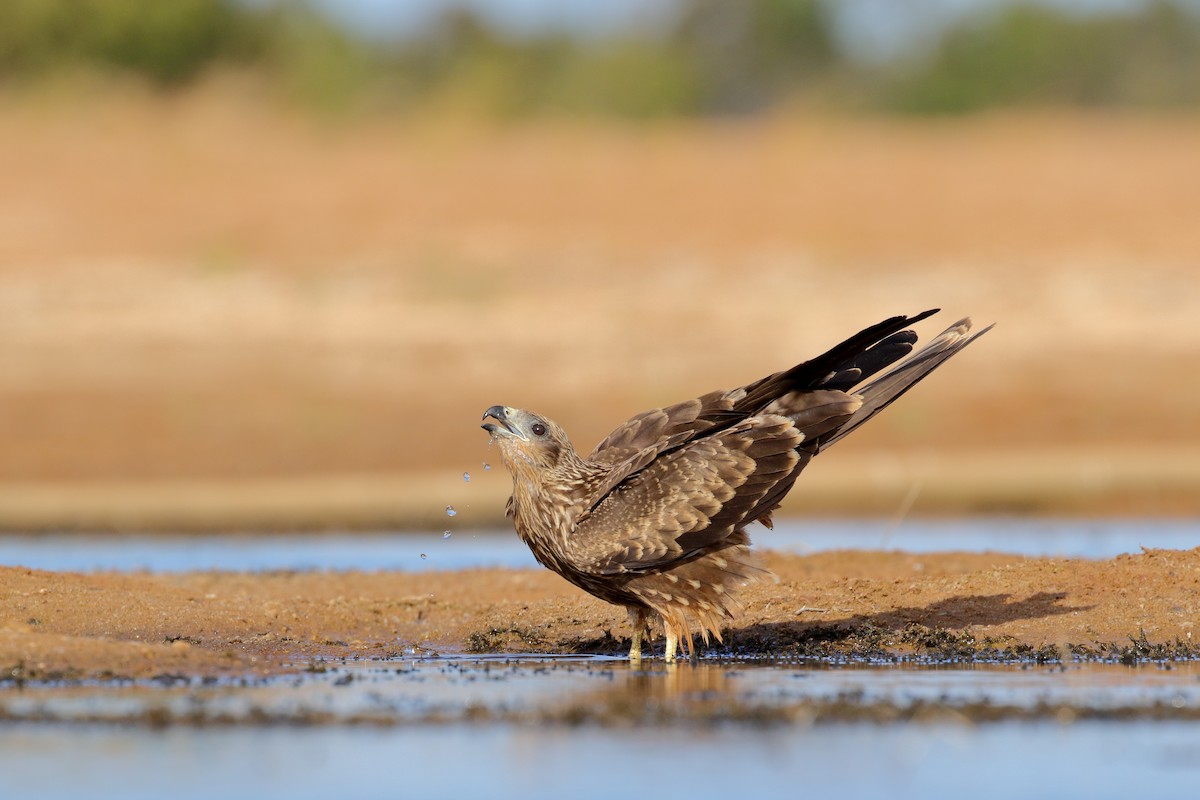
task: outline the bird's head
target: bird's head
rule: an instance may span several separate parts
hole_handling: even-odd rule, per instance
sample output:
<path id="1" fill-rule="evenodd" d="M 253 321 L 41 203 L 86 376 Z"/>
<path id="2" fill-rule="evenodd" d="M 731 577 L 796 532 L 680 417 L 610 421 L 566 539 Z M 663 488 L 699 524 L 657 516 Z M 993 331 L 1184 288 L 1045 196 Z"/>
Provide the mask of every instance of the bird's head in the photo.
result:
<path id="1" fill-rule="evenodd" d="M 514 473 L 532 468 L 536 470 L 553 470 L 565 460 L 576 456 L 564 430 L 551 420 L 521 409 L 497 405 L 489 408 L 484 414 L 482 428 L 490 433 L 500 449 L 501 456 L 509 470 Z"/>

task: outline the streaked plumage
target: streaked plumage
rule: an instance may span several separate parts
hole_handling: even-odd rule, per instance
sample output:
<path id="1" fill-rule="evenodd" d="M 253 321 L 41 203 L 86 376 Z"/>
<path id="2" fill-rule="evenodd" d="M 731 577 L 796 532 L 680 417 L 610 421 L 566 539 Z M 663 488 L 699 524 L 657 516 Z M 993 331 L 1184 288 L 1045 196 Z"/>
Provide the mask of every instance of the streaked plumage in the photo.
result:
<path id="1" fill-rule="evenodd" d="M 630 658 L 640 658 L 641 634 L 651 614 L 661 616 L 667 636 L 666 657 L 672 661 L 679 643 L 692 652 L 691 629 L 694 622 L 707 643 L 710 634 L 720 639 L 721 622 L 738 614 L 738 588 L 767 574 L 753 562 L 746 527 L 757 520 L 770 528 L 772 514 L 810 460 L 888 405 L 987 329 L 971 336 L 969 318 L 956 323 L 907 360 L 918 337 L 906 327 L 935 313 L 936 309 L 910 317 L 896 316 L 862 331 L 819 357 L 734 390 L 711 392 L 689 401 L 641 413 L 619 426 L 584 459 L 576 453 L 562 428 L 547 418 L 523 410 L 495 405 L 487 410 L 483 427 L 494 436 L 514 484 L 506 512 L 538 561 L 589 593 L 628 609 L 634 629 Z"/>

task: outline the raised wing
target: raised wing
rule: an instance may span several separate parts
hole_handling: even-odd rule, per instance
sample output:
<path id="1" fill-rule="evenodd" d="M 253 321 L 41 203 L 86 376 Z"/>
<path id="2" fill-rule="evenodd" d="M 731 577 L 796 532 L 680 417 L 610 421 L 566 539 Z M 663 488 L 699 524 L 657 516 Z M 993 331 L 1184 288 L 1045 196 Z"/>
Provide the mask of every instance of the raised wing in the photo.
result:
<path id="1" fill-rule="evenodd" d="M 812 431 L 808 437 L 816 444 L 816 452 L 822 451 L 848 434 L 877 414 L 926 377 L 943 363 L 976 339 L 991 330 L 991 325 L 971 334 L 972 322 L 970 318 L 964 318 L 945 330 L 910 358 L 898 363 L 880 377 L 854 390 L 856 396 L 862 398 L 862 405 L 843 423 L 818 435 Z M 853 386 L 875 373 L 854 378 L 848 385 Z M 898 361 L 897 357 L 884 362 L 875 372 Z M 911 342 L 905 352 L 913 347 Z"/>
<path id="2" fill-rule="evenodd" d="M 662 408 L 653 409 L 634 416 L 621 425 L 600 442 L 588 457 L 590 461 L 606 464 L 618 464 L 646 450 L 655 449 L 666 440 L 685 441 L 731 419 L 729 415 L 740 390 L 726 391 L 721 390 L 708 393 L 697 398 Z M 745 415 L 731 417 L 737 419 Z"/>
<path id="3" fill-rule="evenodd" d="M 960 320 L 907 360 L 918 337 L 904 327 L 935 312 L 895 317 L 864 330 L 821 356 L 737 389 L 707 394 L 693 400 L 637 415 L 610 434 L 588 458 L 612 467 L 596 488 L 589 510 L 581 517 L 569 545 L 583 572 L 615 574 L 650 570 L 689 560 L 717 547 L 735 531 L 758 519 L 766 522 L 812 457 L 863 424 L 989 328 L 970 335 L 971 320 Z"/>
<path id="4" fill-rule="evenodd" d="M 609 575 L 660 569 L 719 548 L 722 542 L 737 530 L 771 511 L 776 487 L 792 482 L 803 457 L 797 450 L 804 437 L 791 420 L 775 415 L 749 418 L 716 434 L 694 440 L 656 458 L 612 490 L 578 525 L 568 541 L 569 558 L 579 571 L 596 575 Z"/>
<path id="5" fill-rule="evenodd" d="M 824 389 L 846 391 L 907 355 L 918 338 L 913 332 L 902 329 L 935 313 L 935 308 L 910 317 L 896 316 L 861 331 L 820 356 L 736 389 L 710 392 L 697 398 L 636 415 L 611 432 L 588 456 L 588 460 L 607 465 L 616 465 L 646 451 L 667 449 L 662 444 L 671 439 L 672 446 L 719 431 L 757 414 L 774 413 L 789 415 L 797 408 L 804 409 L 812 403 L 799 394 Z"/>

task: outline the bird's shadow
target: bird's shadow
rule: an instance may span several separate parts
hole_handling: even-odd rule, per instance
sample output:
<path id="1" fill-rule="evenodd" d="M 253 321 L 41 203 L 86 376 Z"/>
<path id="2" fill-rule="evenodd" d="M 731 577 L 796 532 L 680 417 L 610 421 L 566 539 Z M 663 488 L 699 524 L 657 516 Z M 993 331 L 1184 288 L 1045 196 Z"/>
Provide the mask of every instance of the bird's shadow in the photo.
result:
<path id="1" fill-rule="evenodd" d="M 749 654 L 789 653 L 801 655 L 878 655 L 895 645 L 926 648 L 975 650 L 994 644 L 997 640 L 976 641 L 967 631 L 973 628 L 999 625 L 1019 620 L 1037 619 L 1088 610 L 1093 607 L 1065 604 L 1066 592 L 1040 592 L 1014 601 L 1011 594 L 956 596 L 938 600 L 924 607 L 906 606 L 870 614 L 857 614 L 835 619 L 808 619 L 758 623 L 740 628 L 732 627 L 725 632 L 725 647 L 734 653 Z"/>

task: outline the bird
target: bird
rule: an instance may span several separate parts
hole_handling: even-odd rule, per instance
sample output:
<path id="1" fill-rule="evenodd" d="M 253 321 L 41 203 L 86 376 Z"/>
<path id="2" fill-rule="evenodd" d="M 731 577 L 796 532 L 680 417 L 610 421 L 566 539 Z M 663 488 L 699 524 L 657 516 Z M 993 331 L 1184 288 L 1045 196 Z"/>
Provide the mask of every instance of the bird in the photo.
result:
<path id="1" fill-rule="evenodd" d="M 993 326 L 973 333 L 970 317 L 956 322 L 913 354 L 918 338 L 910 326 L 940 311 L 935 308 L 912 316 L 895 316 L 864 329 L 816 357 L 737 388 L 710 392 L 695 398 L 637 414 L 613 430 L 586 456 L 578 455 L 562 426 L 542 414 L 498 404 L 486 409 L 481 427 L 489 433 L 514 484 L 504 511 L 538 562 L 590 594 L 627 609 L 632 629 L 629 660 L 641 661 L 643 634 L 659 619 L 665 634 L 665 662 L 674 662 L 679 652 L 696 659 L 693 624 L 707 646 L 711 636 L 722 643 L 722 627 L 742 610 L 738 595 L 747 584 L 774 577 L 756 562 L 747 527 L 756 522 L 772 529 L 772 515 L 811 459 L 858 428 Z"/>

